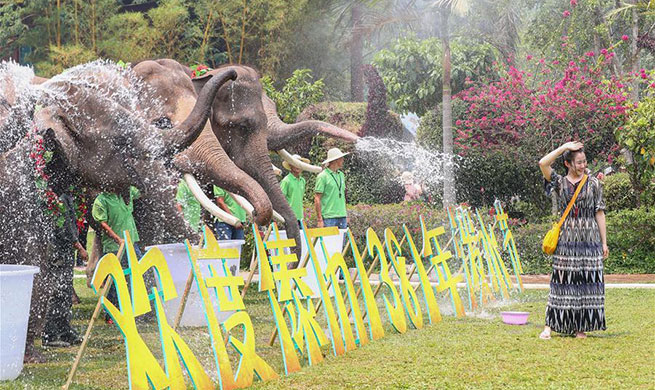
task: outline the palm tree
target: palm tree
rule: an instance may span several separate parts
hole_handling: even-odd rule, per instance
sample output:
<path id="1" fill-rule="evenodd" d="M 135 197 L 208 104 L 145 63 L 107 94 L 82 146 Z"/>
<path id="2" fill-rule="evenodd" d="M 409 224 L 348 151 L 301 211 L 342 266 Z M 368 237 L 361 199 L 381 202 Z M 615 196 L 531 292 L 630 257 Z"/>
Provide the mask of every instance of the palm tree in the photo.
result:
<path id="1" fill-rule="evenodd" d="M 449 19 L 452 14 L 462 16 L 469 12 L 470 0 L 437 0 L 433 5 L 438 12 L 440 18 L 441 36 L 443 51 L 442 69 L 443 67 L 442 88 L 443 130 L 443 153 L 447 156 L 453 156 L 452 110 L 451 85 L 451 57 L 449 33 Z M 454 205 L 456 201 L 456 196 L 454 182 L 454 173 L 453 164 L 447 162 L 444 166 L 444 180 L 443 203 L 444 207 L 448 207 Z"/>
<path id="2" fill-rule="evenodd" d="M 406 23 L 411 23 L 420 19 L 421 12 L 415 7 L 416 0 L 331 0 L 329 6 L 332 12 L 337 18 L 336 26 L 344 24 L 348 27 L 344 32 L 347 36 L 351 62 L 350 68 L 351 78 L 350 83 L 351 101 L 360 102 L 364 100 L 363 50 L 365 41 L 374 35 L 393 26 L 397 26 Z"/>

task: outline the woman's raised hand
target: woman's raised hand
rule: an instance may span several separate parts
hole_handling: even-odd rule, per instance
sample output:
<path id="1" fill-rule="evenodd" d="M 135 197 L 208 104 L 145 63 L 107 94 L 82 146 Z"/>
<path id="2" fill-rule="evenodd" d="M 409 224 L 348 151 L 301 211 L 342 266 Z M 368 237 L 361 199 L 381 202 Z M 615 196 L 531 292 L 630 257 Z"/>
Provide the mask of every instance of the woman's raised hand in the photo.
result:
<path id="1" fill-rule="evenodd" d="M 561 146 L 562 149 L 570 151 L 575 151 L 583 148 L 583 144 L 581 142 L 577 141 L 572 141 L 566 143 Z"/>

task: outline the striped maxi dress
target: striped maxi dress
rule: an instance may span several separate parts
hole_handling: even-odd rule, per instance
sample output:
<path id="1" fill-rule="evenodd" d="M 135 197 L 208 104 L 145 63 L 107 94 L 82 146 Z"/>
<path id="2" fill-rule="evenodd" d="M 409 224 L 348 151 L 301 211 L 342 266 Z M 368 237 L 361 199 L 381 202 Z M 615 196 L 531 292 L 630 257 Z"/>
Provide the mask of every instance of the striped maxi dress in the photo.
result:
<path id="1" fill-rule="evenodd" d="M 599 228 L 595 219 L 595 212 L 606 209 L 601 184 L 597 178 L 590 176 L 586 182 L 561 228 L 558 245 L 552 259 L 553 269 L 550 284 L 550 290 L 546 312 L 546 326 L 559 333 L 570 334 L 606 329 L 604 303 L 603 253 Z M 552 171 L 550 182 L 545 182 L 546 192 L 549 196 L 552 191 L 556 191 L 560 218 L 574 194 L 578 183 L 572 185 L 567 178 Z"/>

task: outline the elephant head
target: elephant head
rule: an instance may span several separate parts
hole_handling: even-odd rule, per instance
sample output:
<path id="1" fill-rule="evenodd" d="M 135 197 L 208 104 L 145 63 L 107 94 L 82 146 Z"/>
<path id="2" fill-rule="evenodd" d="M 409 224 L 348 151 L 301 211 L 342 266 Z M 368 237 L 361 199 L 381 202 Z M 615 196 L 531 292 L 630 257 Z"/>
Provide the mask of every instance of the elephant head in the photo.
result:
<path id="1" fill-rule="evenodd" d="M 268 224 L 272 214 L 272 206 L 261 186 L 251 177 L 238 167 L 227 155 L 213 133 L 207 120 L 203 129 L 197 139 L 188 149 L 177 155 L 173 161 L 175 168 L 190 181 L 190 175 L 205 184 L 214 184 L 243 196 L 251 202 L 254 208 L 253 215 L 257 223 Z M 170 59 L 161 59 L 154 61 L 145 61 L 134 65 L 133 70 L 148 86 L 151 96 L 142 99 L 142 104 L 148 105 L 153 97 L 160 103 L 157 110 L 149 110 L 149 120 L 161 127 L 174 126 L 183 121 L 196 103 L 198 96 L 190 79 L 187 74 L 187 68 Z M 215 204 L 199 191 L 199 201 L 212 213 L 222 219 L 225 215 Z M 227 69 L 219 74 L 236 74 L 235 70 Z M 159 199 L 150 206 L 154 208 L 159 204 L 163 204 L 162 199 Z M 157 216 L 151 212 L 146 214 Z"/>
<path id="2" fill-rule="evenodd" d="M 237 79 L 227 83 L 220 89 L 213 102 L 211 121 L 212 130 L 228 155 L 236 165 L 252 177 L 262 186 L 273 206 L 285 220 L 288 237 L 293 238 L 299 243 L 300 237 L 299 228 L 295 222 L 296 218 L 281 190 L 270 160 L 269 150 L 279 150 L 298 141 L 299 137 L 320 134 L 344 139 L 353 142 L 359 139 L 356 135 L 327 123 L 318 121 L 305 121 L 290 125 L 284 123 L 279 119 L 274 103 L 264 94 L 259 75 L 254 69 L 246 66 L 226 66 L 208 72 L 201 76 L 193 79 L 196 90 L 203 88 L 209 81 L 226 70 L 233 70 L 238 74 Z"/>
<path id="3" fill-rule="evenodd" d="M 46 148 L 54 153 L 48 168 L 54 180 L 64 175 L 78 178 L 88 187 L 107 191 L 124 192 L 131 184 L 141 188 L 146 211 L 138 215 L 137 222 L 144 232 L 143 237 L 145 242 L 153 243 L 188 237 L 192 234 L 175 208 L 174 199 L 177 173 L 170 169 L 177 156 L 187 150 L 204 130 L 211 107 L 211 103 L 219 87 L 228 80 L 236 77 L 236 72 L 226 71 L 197 96 L 192 88 L 193 99 L 188 99 L 184 117 L 177 115 L 174 121 L 165 126 L 155 119 L 164 117 L 167 103 L 159 101 L 152 87 L 131 70 L 101 63 L 91 63 L 71 70 L 44 83 L 41 101 L 44 108 L 35 114 L 35 123 L 44 136 Z M 177 82 L 175 72 L 169 71 L 170 84 Z M 185 96 L 181 96 L 179 102 L 185 102 Z"/>

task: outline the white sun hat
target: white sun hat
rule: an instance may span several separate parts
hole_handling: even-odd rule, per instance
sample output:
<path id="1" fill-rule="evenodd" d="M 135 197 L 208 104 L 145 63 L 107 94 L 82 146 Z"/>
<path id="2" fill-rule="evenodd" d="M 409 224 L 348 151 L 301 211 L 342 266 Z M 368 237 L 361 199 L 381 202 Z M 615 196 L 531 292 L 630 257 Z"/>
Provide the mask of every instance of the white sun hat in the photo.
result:
<path id="1" fill-rule="evenodd" d="M 347 155 L 351 153 L 343 153 L 340 149 L 335 147 L 328 150 L 327 157 L 327 159 L 321 164 L 325 165 L 331 162 Z"/>
<path id="2" fill-rule="evenodd" d="M 408 171 L 404 171 L 401 176 L 401 181 L 404 185 L 413 184 L 414 182 L 414 177 L 413 173 Z"/>

